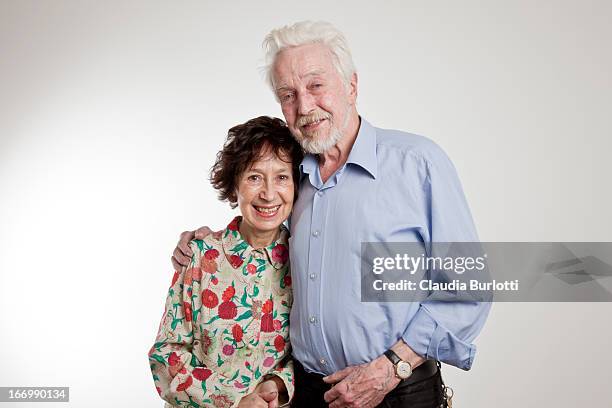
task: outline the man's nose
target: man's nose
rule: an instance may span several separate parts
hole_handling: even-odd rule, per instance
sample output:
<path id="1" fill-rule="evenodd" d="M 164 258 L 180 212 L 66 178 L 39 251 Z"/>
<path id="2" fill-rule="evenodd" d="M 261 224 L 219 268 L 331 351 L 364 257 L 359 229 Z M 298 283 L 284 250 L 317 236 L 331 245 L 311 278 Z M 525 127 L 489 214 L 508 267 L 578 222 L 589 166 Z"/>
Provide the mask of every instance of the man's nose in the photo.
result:
<path id="1" fill-rule="evenodd" d="M 299 93 L 297 98 L 298 106 L 298 111 L 300 115 L 306 115 L 310 113 L 314 110 L 316 106 L 314 97 L 308 92 Z"/>

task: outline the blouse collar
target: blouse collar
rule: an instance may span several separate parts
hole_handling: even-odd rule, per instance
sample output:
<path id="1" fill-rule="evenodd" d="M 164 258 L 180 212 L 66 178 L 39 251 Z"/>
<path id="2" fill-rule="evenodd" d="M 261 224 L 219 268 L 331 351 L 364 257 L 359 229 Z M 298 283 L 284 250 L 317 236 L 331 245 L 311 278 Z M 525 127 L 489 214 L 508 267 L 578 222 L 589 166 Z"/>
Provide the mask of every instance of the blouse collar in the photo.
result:
<path id="1" fill-rule="evenodd" d="M 279 237 L 269 245 L 260 249 L 253 248 L 244 238 L 239 230 L 239 225 L 242 220 L 242 216 L 236 216 L 227 226 L 222 232 L 221 240 L 224 253 L 230 264 L 236 269 L 241 269 L 245 266 L 244 262 L 249 260 L 251 256 L 255 259 L 264 259 L 276 269 L 280 269 L 288 263 L 289 259 L 288 242 L 289 232 L 285 226 L 281 223 Z"/>

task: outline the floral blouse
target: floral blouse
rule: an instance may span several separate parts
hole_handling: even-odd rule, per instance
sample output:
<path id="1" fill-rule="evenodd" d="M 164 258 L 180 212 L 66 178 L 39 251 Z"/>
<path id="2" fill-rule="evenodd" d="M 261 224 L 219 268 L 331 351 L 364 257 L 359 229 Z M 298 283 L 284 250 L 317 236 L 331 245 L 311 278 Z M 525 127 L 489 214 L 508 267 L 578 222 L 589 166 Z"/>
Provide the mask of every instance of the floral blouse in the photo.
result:
<path id="1" fill-rule="evenodd" d="M 194 254 L 188 268 L 175 272 L 167 297 L 165 309 L 155 343 L 149 352 L 150 365 L 157 390 L 161 397 L 173 406 L 234 408 L 246 394 L 250 394 L 266 375 L 274 374 L 282 378 L 291 399 L 293 392 L 293 368 L 290 359 L 289 332 L 289 314 L 292 303 L 291 280 L 288 261 L 287 230 L 282 225 L 279 239 L 266 248 L 255 250 L 243 238 L 237 228 L 242 217 L 236 217 L 223 231 L 211 234 L 203 240 L 190 241 L 190 246 Z"/>

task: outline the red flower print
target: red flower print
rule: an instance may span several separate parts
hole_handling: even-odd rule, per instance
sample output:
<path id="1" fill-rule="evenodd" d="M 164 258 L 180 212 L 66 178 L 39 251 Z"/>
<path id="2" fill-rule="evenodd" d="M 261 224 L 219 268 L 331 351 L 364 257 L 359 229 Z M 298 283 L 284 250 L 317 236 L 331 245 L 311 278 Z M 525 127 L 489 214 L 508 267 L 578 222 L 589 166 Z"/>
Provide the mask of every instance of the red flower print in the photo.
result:
<path id="1" fill-rule="evenodd" d="M 265 301 L 262 307 L 262 313 L 272 313 L 273 309 L 273 301 L 270 299 L 269 299 Z"/>
<path id="2" fill-rule="evenodd" d="M 281 263 L 285 264 L 289 256 L 288 250 L 286 246 L 282 244 L 277 244 L 272 250 L 272 259 L 274 262 Z"/>
<path id="3" fill-rule="evenodd" d="M 172 352 L 168 358 L 168 362 L 170 366 L 175 366 L 176 364 L 180 362 L 180 359 L 176 353 L 177 352 Z"/>
<path id="4" fill-rule="evenodd" d="M 246 388 L 246 386 L 240 382 L 239 381 L 235 381 L 234 383 L 234 387 L 238 389 L 242 389 Z"/>
<path id="5" fill-rule="evenodd" d="M 194 267 L 192 270 L 192 280 L 199 281 L 201 280 L 202 276 L 202 272 L 201 268 L 197 267 Z"/>
<path id="6" fill-rule="evenodd" d="M 212 277 L 211 282 L 213 285 L 217 285 L 218 283 L 218 279 L 216 277 Z"/>
<path id="7" fill-rule="evenodd" d="M 261 314 L 262 302 L 258 300 L 253 300 L 251 311 L 254 319 L 259 319 L 261 318 Z"/>
<path id="8" fill-rule="evenodd" d="M 184 314 L 185 320 L 188 322 L 192 321 L 192 309 L 191 304 L 187 302 L 183 302 Z"/>
<path id="9" fill-rule="evenodd" d="M 174 286 L 174 285 L 178 279 L 180 275 L 180 273 L 179 271 L 175 271 L 174 273 L 170 287 Z"/>
<path id="10" fill-rule="evenodd" d="M 229 396 L 222 394 L 214 394 L 210 396 L 210 398 L 213 402 L 214 407 L 219 408 L 231 408 L 233 404 L 233 402 L 230 398 Z"/>
<path id="11" fill-rule="evenodd" d="M 184 391 L 188 389 L 192 384 L 193 383 L 193 379 L 190 375 L 185 381 L 177 386 L 177 392 Z"/>
<path id="12" fill-rule="evenodd" d="M 276 319 L 274 321 L 273 319 L 273 324 L 274 330 L 278 331 L 279 330 L 281 329 L 282 325 L 280 321 L 281 320 Z"/>
<path id="13" fill-rule="evenodd" d="M 204 329 L 202 333 L 201 342 L 202 351 L 208 355 L 209 349 L 212 345 L 212 338 L 208 330 Z"/>
<path id="14" fill-rule="evenodd" d="M 235 289 L 234 287 L 230 285 L 225 290 L 222 295 L 222 300 L 226 302 L 231 300 L 232 298 L 235 294 Z"/>
<path id="15" fill-rule="evenodd" d="M 290 275 L 285 275 L 283 279 L 284 285 L 288 287 L 289 286 L 291 286 L 292 280 Z"/>
<path id="16" fill-rule="evenodd" d="M 222 350 L 223 354 L 229 356 L 233 355 L 235 350 L 233 346 L 228 344 L 229 345 L 225 345 Z"/>
<path id="17" fill-rule="evenodd" d="M 216 259 L 219 255 L 219 251 L 216 249 L 208 249 L 204 254 L 204 258 L 208 260 L 212 260 Z"/>
<path id="18" fill-rule="evenodd" d="M 211 309 L 217 306 L 219 302 L 218 299 L 217 295 L 212 291 L 208 289 L 207 289 L 203 291 L 201 296 L 203 305 L 208 308 Z"/>
<path id="19" fill-rule="evenodd" d="M 171 377 L 175 377 L 178 373 L 182 373 L 182 374 L 186 373 L 186 370 L 183 363 L 179 361 L 176 365 L 168 367 L 168 371 Z"/>
<path id="20" fill-rule="evenodd" d="M 231 266 L 236 269 L 240 267 L 242 265 L 243 261 L 243 260 L 239 255 L 233 254 L 235 255 L 231 255 L 229 259 Z"/>
<path id="21" fill-rule="evenodd" d="M 272 332 L 274 331 L 273 320 L 272 314 L 267 313 L 262 315 L 261 322 L 260 330 L 263 332 Z"/>
<path id="22" fill-rule="evenodd" d="M 184 282 L 182 283 L 187 286 L 192 285 L 192 269 L 190 268 L 186 270 L 184 277 Z"/>
<path id="23" fill-rule="evenodd" d="M 238 342 L 242 341 L 243 335 L 243 331 L 242 327 L 238 324 L 235 324 L 232 328 L 232 334 L 235 341 Z"/>
<path id="24" fill-rule="evenodd" d="M 201 261 L 201 267 L 204 272 L 212 274 L 216 272 L 218 266 L 216 261 L 213 259 L 208 259 L 202 258 Z"/>
<path id="25" fill-rule="evenodd" d="M 161 396 L 162 391 L 160 387 L 156 387 L 157 393 L 158 391 L 159 396 Z"/>
<path id="26" fill-rule="evenodd" d="M 194 368 L 192 372 L 193 377 L 200 381 L 204 381 L 209 378 L 212 374 L 211 370 L 207 368 L 203 368 L 197 367 L 199 368 Z"/>
<path id="27" fill-rule="evenodd" d="M 247 361 L 246 360 L 244 364 L 246 368 L 249 368 L 251 364 L 249 364 L 251 363 Z"/>
<path id="28" fill-rule="evenodd" d="M 248 273 L 251 274 L 255 274 L 257 270 L 257 267 L 253 264 L 249 263 L 246 267 Z"/>
<path id="29" fill-rule="evenodd" d="M 222 303 L 221 303 L 218 308 L 218 314 L 221 319 L 223 319 L 230 320 L 235 318 L 237 314 L 237 306 L 231 301 L 227 301 Z"/>
<path id="30" fill-rule="evenodd" d="M 229 230 L 236 231 L 238 230 L 239 222 L 239 221 L 238 217 L 237 217 L 233 219 L 227 227 Z"/>
<path id="31" fill-rule="evenodd" d="M 274 345 L 277 352 L 282 352 L 284 349 L 285 345 L 285 341 L 283 337 L 279 335 L 274 339 Z"/>
<path id="32" fill-rule="evenodd" d="M 264 359 L 263 364 L 264 367 L 269 367 L 273 365 L 274 363 L 274 358 L 270 356 Z"/>

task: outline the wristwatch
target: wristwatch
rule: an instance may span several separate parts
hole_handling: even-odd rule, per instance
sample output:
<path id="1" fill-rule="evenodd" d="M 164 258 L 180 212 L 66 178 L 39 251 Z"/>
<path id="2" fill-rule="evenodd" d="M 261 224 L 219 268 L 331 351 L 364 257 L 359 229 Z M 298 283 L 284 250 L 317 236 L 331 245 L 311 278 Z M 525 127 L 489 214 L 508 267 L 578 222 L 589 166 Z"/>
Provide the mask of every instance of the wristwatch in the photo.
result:
<path id="1" fill-rule="evenodd" d="M 401 380 L 407 379 L 412 373 L 412 369 L 411 364 L 407 362 L 402 360 L 393 350 L 390 349 L 384 352 L 384 354 L 392 363 L 394 366 L 395 376 Z"/>

